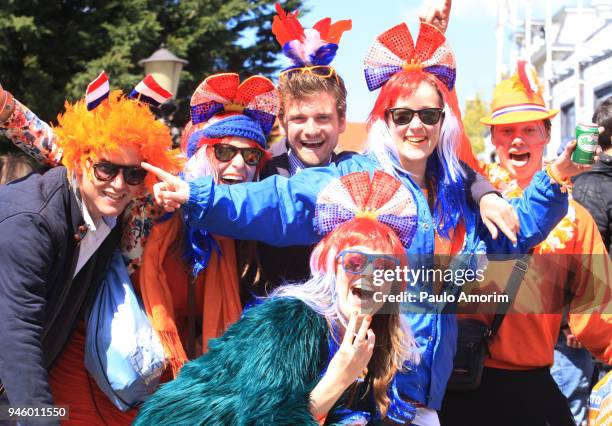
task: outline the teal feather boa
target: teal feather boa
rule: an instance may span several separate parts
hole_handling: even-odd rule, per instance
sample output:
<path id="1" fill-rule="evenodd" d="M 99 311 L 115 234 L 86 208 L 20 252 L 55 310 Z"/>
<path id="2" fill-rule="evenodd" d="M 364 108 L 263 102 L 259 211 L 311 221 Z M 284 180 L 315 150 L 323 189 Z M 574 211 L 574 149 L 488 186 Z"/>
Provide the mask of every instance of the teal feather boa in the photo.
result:
<path id="1" fill-rule="evenodd" d="M 325 319 L 298 299 L 278 298 L 269 300 L 248 310 L 240 321 L 230 327 L 222 337 L 210 341 L 208 353 L 184 366 L 176 380 L 165 384 L 143 405 L 134 425 L 175 425 L 179 424 L 224 425 L 318 425 L 309 411 L 309 396 L 326 366 L 329 358 L 328 344 L 329 329 Z"/>

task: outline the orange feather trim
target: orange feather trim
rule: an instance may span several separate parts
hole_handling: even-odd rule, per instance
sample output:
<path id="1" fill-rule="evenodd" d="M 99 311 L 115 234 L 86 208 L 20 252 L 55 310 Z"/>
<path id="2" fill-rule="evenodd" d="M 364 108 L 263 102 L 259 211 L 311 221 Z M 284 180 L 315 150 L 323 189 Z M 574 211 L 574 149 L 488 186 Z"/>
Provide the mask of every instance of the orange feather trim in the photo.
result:
<path id="1" fill-rule="evenodd" d="M 312 28 L 316 30 L 320 33 L 321 39 L 329 43 L 339 44 L 341 38 L 344 32 L 348 31 L 352 29 L 352 20 L 341 20 L 336 22 L 332 24 L 330 17 L 319 20 Z"/>
<path id="2" fill-rule="evenodd" d="M 286 43 L 293 40 L 297 40 L 304 41 L 304 30 L 298 19 L 297 20 L 298 11 L 287 13 L 283 10 L 279 3 L 276 3 L 275 7 L 278 15 L 273 18 L 272 31 L 280 45 L 282 46 Z"/>

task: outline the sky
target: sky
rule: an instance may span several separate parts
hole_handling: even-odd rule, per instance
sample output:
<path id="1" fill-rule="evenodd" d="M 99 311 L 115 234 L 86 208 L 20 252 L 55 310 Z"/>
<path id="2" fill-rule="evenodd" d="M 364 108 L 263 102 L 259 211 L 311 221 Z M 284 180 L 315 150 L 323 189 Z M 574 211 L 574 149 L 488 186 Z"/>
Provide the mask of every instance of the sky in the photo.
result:
<path id="1" fill-rule="evenodd" d="M 336 57 L 332 63 L 346 82 L 348 94 L 347 121 L 365 121 L 374 101 L 376 93 L 368 93 L 363 74 L 363 59 L 376 36 L 400 22 L 407 22 L 415 40 L 418 29 L 418 12 L 425 0 L 305 0 L 309 12 L 305 14 L 300 13 L 301 21 L 304 27 L 310 27 L 321 18 L 329 16 L 333 22 L 342 19 L 352 19 L 354 29 L 344 34 Z M 495 85 L 496 42 L 495 37 L 497 17 L 496 0 L 454 0 L 447 36 L 456 55 L 457 69 L 457 91 L 462 108 L 466 99 L 472 98 L 478 93 L 488 101 Z M 545 0 L 532 0 L 533 18 L 544 18 Z M 553 0 L 553 14 L 563 5 L 575 5 L 578 0 Z M 522 4 L 526 0 L 511 0 Z"/>

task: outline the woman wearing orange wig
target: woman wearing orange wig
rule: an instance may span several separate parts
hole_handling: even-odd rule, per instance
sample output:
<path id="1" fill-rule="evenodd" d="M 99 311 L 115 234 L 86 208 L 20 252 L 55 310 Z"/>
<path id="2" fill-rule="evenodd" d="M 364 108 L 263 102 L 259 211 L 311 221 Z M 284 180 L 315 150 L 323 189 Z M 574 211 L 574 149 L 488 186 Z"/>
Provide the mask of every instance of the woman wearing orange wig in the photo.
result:
<path id="1" fill-rule="evenodd" d="M 148 196 L 132 201 L 123 218 L 124 227 L 121 248 L 136 287 L 141 292 L 145 308 L 163 344 L 172 375 L 176 375 L 185 361 L 202 353 L 209 338 L 219 336 L 230 324 L 238 319 L 242 311 L 241 295 L 238 282 L 242 272 L 254 263 L 254 247 L 246 242 L 239 242 L 186 229 L 178 213 L 153 224 L 161 215 Z M 255 180 L 269 155 L 266 151 L 266 138 L 273 124 L 278 107 L 277 93 L 271 81 L 261 76 L 252 76 L 241 83 L 237 73 L 223 73 L 208 77 L 198 86 L 191 99 L 191 118 L 183 133 L 182 151 L 188 159 L 183 169 L 183 176 L 188 179 L 210 175 L 221 185 Z M 63 161 L 78 156 L 80 151 L 61 149 L 55 134 L 22 105 L 15 101 L 15 111 L 4 125 L 6 134 L 19 146 L 45 164 L 54 165 L 60 157 Z M 167 130 L 158 120 L 155 128 Z"/>
<path id="2" fill-rule="evenodd" d="M 4 303 L 0 315 L 0 335 L 3 342 L 12 342 L 0 351 L 0 376 L 6 397 L 12 406 L 39 406 L 62 405 L 70 407 L 70 422 L 92 424 L 130 422 L 130 414 L 123 416 L 106 398 L 84 370 L 84 314 L 89 308 L 114 251 L 118 248 L 122 228 L 117 220 L 132 199 L 143 194 L 146 187 L 150 188 L 154 178 L 139 166 L 144 158 L 165 165 L 175 172 L 181 167 L 179 152 L 171 150 L 171 139 L 167 128 L 157 121 L 147 105 L 124 96 L 116 90 L 98 99 L 99 103 L 94 109 L 84 101 L 66 105 L 66 112 L 58 118 L 59 125 L 54 130 L 57 136 L 55 152 L 62 153 L 62 166 L 54 168 L 43 175 L 34 174 L 22 181 L 4 186 L 0 190 L 0 260 L 3 267 L 0 273 L 0 296 Z"/>

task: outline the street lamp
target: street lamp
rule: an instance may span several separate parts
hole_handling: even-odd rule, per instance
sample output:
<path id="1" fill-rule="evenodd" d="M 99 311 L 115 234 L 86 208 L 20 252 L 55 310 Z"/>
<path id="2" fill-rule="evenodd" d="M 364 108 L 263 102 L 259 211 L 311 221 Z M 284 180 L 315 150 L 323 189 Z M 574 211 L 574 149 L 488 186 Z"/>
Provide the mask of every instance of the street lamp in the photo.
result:
<path id="1" fill-rule="evenodd" d="M 162 45 L 162 46 L 149 57 L 138 62 L 139 65 L 144 66 L 145 71 L 145 75 L 152 74 L 154 77 L 163 88 L 173 93 L 173 99 L 175 98 L 180 78 L 180 74 L 184 65 L 188 64 L 188 61 L 180 58 Z"/>
<path id="2" fill-rule="evenodd" d="M 173 94 L 172 98 L 160 106 L 159 112 L 163 121 L 170 129 L 174 145 L 178 146 L 180 139 L 181 129 L 172 125 L 174 114 L 179 108 L 175 101 L 180 79 L 180 74 L 184 65 L 189 64 L 186 60 L 179 58 L 163 45 L 149 57 L 138 62 L 139 65 L 144 66 L 145 71 L 145 75 L 152 74 L 156 81 L 165 89 L 169 91 Z"/>

